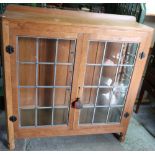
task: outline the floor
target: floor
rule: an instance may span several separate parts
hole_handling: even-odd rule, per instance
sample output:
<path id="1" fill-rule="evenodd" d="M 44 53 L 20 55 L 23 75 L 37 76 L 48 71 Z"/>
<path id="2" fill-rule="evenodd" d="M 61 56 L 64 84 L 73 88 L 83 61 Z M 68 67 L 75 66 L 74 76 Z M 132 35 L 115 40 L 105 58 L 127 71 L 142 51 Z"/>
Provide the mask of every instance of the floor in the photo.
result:
<path id="1" fill-rule="evenodd" d="M 134 151 L 143 150 L 150 150 L 155 151 L 155 138 L 135 119 L 137 119 L 135 115 L 133 115 L 127 134 L 125 143 L 120 143 L 112 134 L 92 135 L 81 136 L 63 137 L 44 138 L 26 139 L 16 140 L 16 148 L 15 150 L 42 150 L 61 151 L 72 151 L 70 150 L 79 151 L 91 150 L 94 151 L 123 151 L 127 150 L 131 151 L 136 150 Z M 0 112 L 0 119 L 3 121 L 0 121 L 0 150 L 7 150 L 6 143 L 6 133 L 4 120 L 5 118 L 4 112 Z"/>

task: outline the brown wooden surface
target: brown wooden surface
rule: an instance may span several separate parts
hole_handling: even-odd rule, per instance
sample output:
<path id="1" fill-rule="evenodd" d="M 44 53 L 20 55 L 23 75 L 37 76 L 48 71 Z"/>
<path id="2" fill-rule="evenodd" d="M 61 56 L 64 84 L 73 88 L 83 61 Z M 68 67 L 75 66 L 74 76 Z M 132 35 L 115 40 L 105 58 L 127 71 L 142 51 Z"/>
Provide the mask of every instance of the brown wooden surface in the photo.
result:
<path id="1" fill-rule="evenodd" d="M 137 42 L 141 44 L 138 54 L 144 50 L 147 56 L 141 60 L 137 57 L 137 59 L 126 102 L 124 112 L 132 113 L 133 104 L 135 100 L 139 85 L 139 79 L 141 78 L 143 70 L 147 57 L 152 35 L 153 29 L 136 23 L 134 17 L 122 16 L 102 15 L 98 14 L 68 11 L 44 9 L 25 7 L 9 6 L 4 15 L 5 15 L 4 19 L 9 18 L 9 24 L 3 21 L 3 25 L 7 25 L 7 29 L 3 30 L 5 37 L 3 37 L 4 42 L 3 43 L 4 47 L 9 43 L 14 46 L 15 52 L 10 55 L 4 53 L 5 84 L 7 107 L 7 116 L 14 114 L 17 118 L 17 120 L 14 124 L 15 132 L 12 123 L 8 120 L 8 141 L 11 145 L 10 148 L 14 148 L 14 132 L 16 136 L 17 137 L 37 137 L 48 136 L 71 135 L 76 135 L 102 133 L 122 133 L 124 139 L 130 117 L 126 119 L 123 117 L 121 124 L 103 125 L 88 125 L 84 126 L 78 125 L 79 117 L 79 110 L 72 108 L 71 104 L 78 96 L 82 100 L 83 98 L 86 103 L 94 100 L 96 94 L 96 90 L 90 88 L 84 95 L 83 84 L 85 83 L 90 84 L 97 84 L 99 73 L 99 69 L 94 67 L 87 69 L 87 73 L 85 74 L 87 61 L 93 63 L 100 63 L 102 51 L 103 50 L 105 41 L 114 42 Z M 58 61 L 63 62 L 73 62 L 73 56 L 69 56 L 70 51 L 74 52 L 74 43 L 70 41 L 65 41 L 68 39 L 77 39 L 74 71 L 69 67 L 59 65 L 57 68 L 57 74 L 56 85 L 64 85 L 71 82 L 72 86 L 69 117 L 69 126 L 62 126 L 42 128 L 20 128 L 19 126 L 18 104 L 17 79 L 17 73 L 18 69 L 16 65 L 17 48 L 16 36 L 32 36 L 28 39 L 20 39 L 19 44 L 20 44 L 19 48 L 22 52 L 19 56 L 20 60 L 25 61 L 29 60 L 35 62 L 36 58 L 35 51 L 34 53 L 36 47 L 33 38 L 42 38 L 39 45 L 39 61 L 46 61 L 50 62 L 54 61 L 55 55 L 55 39 L 56 38 L 62 39 L 58 48 Z M 35 64 L 22 66 L 20 63 L 19 74 L 21 79 L 20 84 L 35 85 Z M 49 65 L 45 70 L 45 65 L 39 65 L 39 85 L 52 85 L 53 81 L 53 65 Z M 21 90 L 22 102 L 21 106 L 29 108 L 29 107 L 33 108 L 35 100 L 34 95 L 34 90 L 32 89 L 28 91 Z M 42 89 L 40 93 L 39 105 L 44 106 L 50 106 L 51 102 L 49 101 L 52 97 L 52 89 L 48 90 Z M 56 102 L 59 106 L 64 100 L 65 89 L 56 89 Z M 120 49 L 120 45 L 109 44 L 107 58 L 111 57 L 111 51 L 116 56 L 117 51 Z M 114 71 L 107 69 L 104 74 L 112 77 Z M 44 117 L 42 118 L 40 118 L 40 123 L 46 123 L 50 121 Z M 39 113 L 48 117 L 51 113 L 43 111 Z M 88 55 L 89 41 L 92 41 L 96 41 L 90 45 L 90 50 Z M 62 121 L 62 118 L 57 118 L 58 123 Z M 56 115 L 63 115 L 60 111 L 60 113 L 56 112 Z M 73 75 L 72 83 L 71 80 L 71 75 Z M 30 101 L 27 105 L 28 100 L 28 96 Z M 44 101 L 48 101 L 45 105 Z M 31 51 L 29 53 L 25 51 Z"/>
<path id="2" fill-rule="evenodd" d="M 23 20 L 25 23 L 26 21 L 33 22 L 48 23 L 53 24 L 66 25 L 70 25 L 74 26 L 78 25 L 83 26 L 102 27 L 112 26 L 113 27 L 118 28 L 122 26 L 122 29 L 130 29 L 128 28 L 139 29 L 144 28 L 147 32 L 148 27 L 141 24 L 136 23 L 135 21 L 135 17 L 128 16 L 114 15 L 103 14 L 95 13 L 90 13 L 79 11 L 70 11 L 54 9 L 46 9 L 34 8 L 26 6 L 15 6 L 12 5 L 8 6 L 4 14 L 5 17 L 12 20 L 18 20 L 16 21 Z"/>
<path id="3" fill-rule="evenodd" d="M 4 87 L 5 95 L 5 100 L 6 116 L 7 131 L 8 145 L 9 149 L 11 149 L 11 150 L 15 148 L 14 130 L 13 121 L 12 123 L 9 119 L 9 117 L 13 115 L 13 111 L 12 88 L 11 71 L 11 63 L 10 56 L 6 51 L 6 47 L 9 43 L 9 22 L 7 20 L 3 19 L 2 22 L 2 35 L 3 37 L 2 42 L 3 44 L 2 49 L 3 63 L 4 77 L 4 81 L 5 89 Z"/>

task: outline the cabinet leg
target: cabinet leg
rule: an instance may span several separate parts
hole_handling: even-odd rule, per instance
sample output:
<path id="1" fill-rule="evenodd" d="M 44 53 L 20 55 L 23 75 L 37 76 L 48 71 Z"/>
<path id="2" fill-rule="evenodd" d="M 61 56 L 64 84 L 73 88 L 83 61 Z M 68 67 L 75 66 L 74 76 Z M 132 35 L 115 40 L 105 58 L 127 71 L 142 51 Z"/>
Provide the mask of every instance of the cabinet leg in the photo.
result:
<path id="1" fill-rule="evenodd" d="M 115 133 L 114 135 L 120 142 L 124 142 L 125 140 L 125 136 L 126 134 L 125 133 L 121 133 L 119 134 Z"/>
<path id="2" fill-rule="evenodd" d="M 14 150 L 15 148 L 15 142 L 13 141 L 9 142 L 8 141 L 8 146 L 9 150 Z"/>

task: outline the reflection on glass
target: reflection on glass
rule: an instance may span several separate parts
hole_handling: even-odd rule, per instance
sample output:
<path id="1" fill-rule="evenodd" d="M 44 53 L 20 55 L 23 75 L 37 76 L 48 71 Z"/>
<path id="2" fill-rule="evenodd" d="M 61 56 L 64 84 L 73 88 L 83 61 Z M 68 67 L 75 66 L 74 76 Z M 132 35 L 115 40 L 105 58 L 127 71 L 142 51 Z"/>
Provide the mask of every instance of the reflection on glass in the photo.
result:
<path id="1" fill-rule="evenodd" d="M 108 121 L 111 122 L 120 122 L 122 111 L 122 107 L 112 107 L 114 108 L 110 108 L 109 117 Z"/>
<path id="2" fill-rule="evenodd" d="M 84 88 L 83 91 L 83 93 L 81 101 L 84 106 L 86 105 L 93 106 L 95 102 L 97 93 L 97 89 L 95 88 Z"/>
<path id="3" fill-rule="evenodd" d="M 98 94 L 97 105 L 109 105 L 110 100 L 111 96 L 111 89 L 105 88 L 100 88 Z"/>

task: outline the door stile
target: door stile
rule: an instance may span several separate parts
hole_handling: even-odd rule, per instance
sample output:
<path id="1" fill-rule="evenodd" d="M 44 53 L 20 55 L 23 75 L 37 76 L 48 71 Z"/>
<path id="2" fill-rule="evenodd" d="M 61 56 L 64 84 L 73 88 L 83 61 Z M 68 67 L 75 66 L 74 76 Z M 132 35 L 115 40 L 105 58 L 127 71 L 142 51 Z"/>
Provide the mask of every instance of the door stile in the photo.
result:
<path id="1" fill-rule="evenodd" d="M 75 69 L 75 73 L 73 77 L 74 81 L 73 86 L 72 95 L 71 100 L 72 98 L 72 102 L 76 100 L 76 98 L 78 98 L 80 99 L 82 95 L 83 91 L 83 87 L 82 87 L 84 83 L 85 74 L 85 70 L 86 66 L 85 65 L 87 58 L 88 41 L 89 36 L 88 34 L 84 34 L 82 38 L 82 36 L 78 38 L 79 46 L 77 43 L 77 53 L 76 60 L 75 65 L 76 63 Z M 71 112 L 70 117 L 71 115 L 72 121 L 69 122 L 73 125 L 72 126 L 71 128 L 75 129 L 78 128 L 79 114 L 80 110 L 79 109 L 71 108 L 72 109 Z M 75 89 L 77 90 L 74 90 Z"/>

